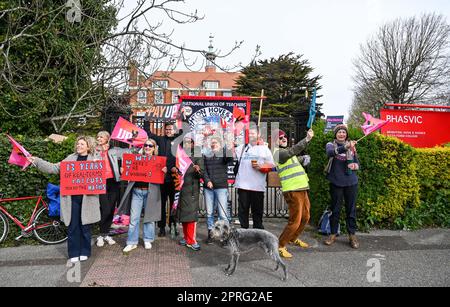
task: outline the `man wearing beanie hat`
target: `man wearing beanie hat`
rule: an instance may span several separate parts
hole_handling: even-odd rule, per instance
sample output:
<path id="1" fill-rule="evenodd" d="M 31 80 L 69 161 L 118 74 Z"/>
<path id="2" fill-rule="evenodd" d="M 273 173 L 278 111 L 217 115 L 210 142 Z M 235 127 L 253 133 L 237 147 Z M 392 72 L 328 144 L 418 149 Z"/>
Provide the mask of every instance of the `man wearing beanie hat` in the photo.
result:
<path id="1" fill-rule="evenodd" d="M 331 205 L 330 208 L 332 212 L 330 219 L 330 223 L 331 233 L 328 239 L 324 243 L 327 245 L 331 245 L 335 242 L 339 224 L 340 212 L 343 198 L 345 200 L 346 212 L 347 217 L 346 222 L 351 248 L 358 248 L 359 244 L 355 235 L 356 229 L 356 204 L 358 181 L 355 171 L 359 169 L 359 162 L 356 153 L 356 141 L 349 141 L 347 125 L 339 124 L 333 130 L 335 138 L 333 142 L 326 143 L 326 153 L 329 158 L 329 162 L 326 168 L 326 177 L 330 182 Z"/>
<path id="2" fill-rule="evenodd" d="M 288 258 L 293 258 L 292 254 L 288 252 L 286 247 L 288 243 L 304 248 L 309 247 L 308 244 L 302 241 L 298 238 L 309 221 L 310 215 L 310 204 L 307 191 L 309 190 L 308 177 L 301 164 L 306 159 L 306 155 L 298 157 L 314 136 L 314 131 L 311 129 L 308 130 L 306 138 L 290 148 L 287 147 L 287 140 L 286 133 L 281 130 L 274 134 L 279 136 L 274 142 L 277 146 L 274 152 L 274 159 L 277 165 L 278 174 L 280 178 L 282 191 L 289 208 L 289 220 L 287 225 L 279 238 L 279 252 L 281 257 Z"/>

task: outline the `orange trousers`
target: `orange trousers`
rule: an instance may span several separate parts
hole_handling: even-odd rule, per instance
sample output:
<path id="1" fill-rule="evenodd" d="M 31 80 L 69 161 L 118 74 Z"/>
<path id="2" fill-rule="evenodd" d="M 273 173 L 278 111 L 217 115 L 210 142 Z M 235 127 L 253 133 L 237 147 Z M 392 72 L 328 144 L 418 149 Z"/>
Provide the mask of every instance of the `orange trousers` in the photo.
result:
<path id="1" fill-rule="evenodd" d="M 281 248 L 285 247 L 288 243 L 296 240 L 303 231 L 309 221 L 310 217 L 310 203 L 307 191 L 296 191 L 292 192 L 287 192 L 283 194 L 288 205 L 289 215 L 288 223 L 284 230 L 279 238 L 279 247 Z"/>

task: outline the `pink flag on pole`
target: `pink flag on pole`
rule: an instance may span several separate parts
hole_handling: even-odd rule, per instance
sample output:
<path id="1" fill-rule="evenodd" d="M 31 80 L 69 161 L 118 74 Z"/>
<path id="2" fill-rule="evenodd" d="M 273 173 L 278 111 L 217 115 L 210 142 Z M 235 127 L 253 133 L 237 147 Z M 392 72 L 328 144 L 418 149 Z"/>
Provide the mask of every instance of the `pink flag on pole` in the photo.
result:
<path id="1" fill-rule="evenodd" d="M 176 166 L 179 171 L 179 173 L 174 175 L 175 190 L 177 191 L 174 198 L 174 202 L 172 208 L 174 210 L 176 210 L 179 202 L 179 198 L 184 182 L 184 177 L 191 164 L 193 164 L 192 160 L 190 158 L 179 144 L 178 147 L 176 155 Z"/>
<path id="2" fill-rule="evenodd" d="M 148 137 L 146 131 L 136 126 L 130 122 L 126 120 L 119 116 L 119 120 L 117 122 L 111 135 L 111 139 L 126 143 L 138 147 L 142 147 Z"/>
<path id="3" fill-rule="evenodd" d="M 371 115 L 363 112 L 364 113 L 362 113 L 365 118 L 366 121 L 365 122 L 361 127 L 365 135 L 367 135 L 379 129 L 388 123 L 388 121 L 383 120 L 375 118 Z"/>
<path id="4" fill-rule="evenodd" d="M 22 166 L 22 171 L 32 163 L 28 161 L 27 157 L 31 157 L 31 155 L 28 151 L 9 135 L 7 135 L 8 138 L 12 145 L 12 151 L 8 161 L 8 163 L 15 165 Z"/>

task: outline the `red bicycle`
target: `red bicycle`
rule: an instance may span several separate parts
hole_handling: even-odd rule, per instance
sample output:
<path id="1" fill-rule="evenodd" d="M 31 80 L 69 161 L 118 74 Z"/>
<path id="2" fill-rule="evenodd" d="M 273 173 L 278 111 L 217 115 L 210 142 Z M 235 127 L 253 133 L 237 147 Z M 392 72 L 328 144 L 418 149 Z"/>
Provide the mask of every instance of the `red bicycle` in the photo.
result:
<path id="1" fill-rule="evenodd" d="M 16 198 L 3 198 L 3 194 L 0 194 L 0 243 L 2 243 L 7 237 L 9 230 L 9 225 L 8 218 L 12 220 L 15 224 L 21 228 L 21 235 L 15 239 L 19 240 L 23 237 L 29 237 L 33 235 L 40 241 L 45 244 L 58 244 L 67 240 L 67 227 L 57 218 L 49 217 L 48 212 L 48 206 L 41 196 L 36 196 Z M 36 204 L 33 212 L 27 225 L 22 224 L 19 220 L 8 212 L 6 208 L 2 206 L 3 203 L 30 200 L 31 200 L 36 198 Z"/>

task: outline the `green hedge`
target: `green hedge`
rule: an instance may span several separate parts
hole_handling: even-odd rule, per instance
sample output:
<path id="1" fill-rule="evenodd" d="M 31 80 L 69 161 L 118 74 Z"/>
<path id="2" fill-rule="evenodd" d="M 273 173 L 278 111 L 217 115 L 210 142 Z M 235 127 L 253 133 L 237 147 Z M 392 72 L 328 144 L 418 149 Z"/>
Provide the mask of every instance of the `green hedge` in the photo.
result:
<path id="1" fill-rule="evenodd" d="M 416 149 L 394 138 L 384 136 L 378 133 L 373 133 L 358 143 L 357 148 L 360 161 L 361 169 L 358 173 L 359 181 L 359 188 L 357 204 L 358 218 L 358 226 L 362 231 L 374 227 L 414 229 L 421 227 L 432 226 L 450 227 L 449 197 L 450 167 L 450 148 Z M 333 133 L 323 134 L 324 122 L 319 122 L 314 126 L 315 136 L 308 149 L 312 159 L 308 172 L 311 186 L 312 222 L 316 223 L 324 209 L 330 204 L 329 183 L 325 178 L 323 170 L 328 160 L 325 153 L 325 144 L 333 139 Z M 361 129 L 349 127 L 349 134 L 352 139 L 358 139 L 363 136 Z"/>
<path id="2" fill-rule="evenodd" d="M 2 175 L 0 181 L 0 193 L 3 193 L 5 198 L 10 198 L 28 196 L 45 195 L 45 189 L 48 182 L 59 184 L 59 175 L 50 175 L 42 173 L 32 166 L 29 167 L 23 171 L 21 167 L 9 164 L 8 161 L 12 147 L 5 134 L 0 134 L 0 172 Z M 34 156 L 40 157 L 51 162 L 59 162 L 74 151 L 75 135 L 70 136 L 64 143 L 56 144 L 50 141 L 37 140 L 17 135 L 12 136 L 29 152 Z M 10 203 L 4 205 L 10 213 L 16 216 L 22 223 L 27 222 L 31 215 L 35 203 L 26 201 Z M 20 229 L 10 220 L 10 232 L 7 241 L 1 246 L 12 245 L 12 239 L 20 233 Z"/>

